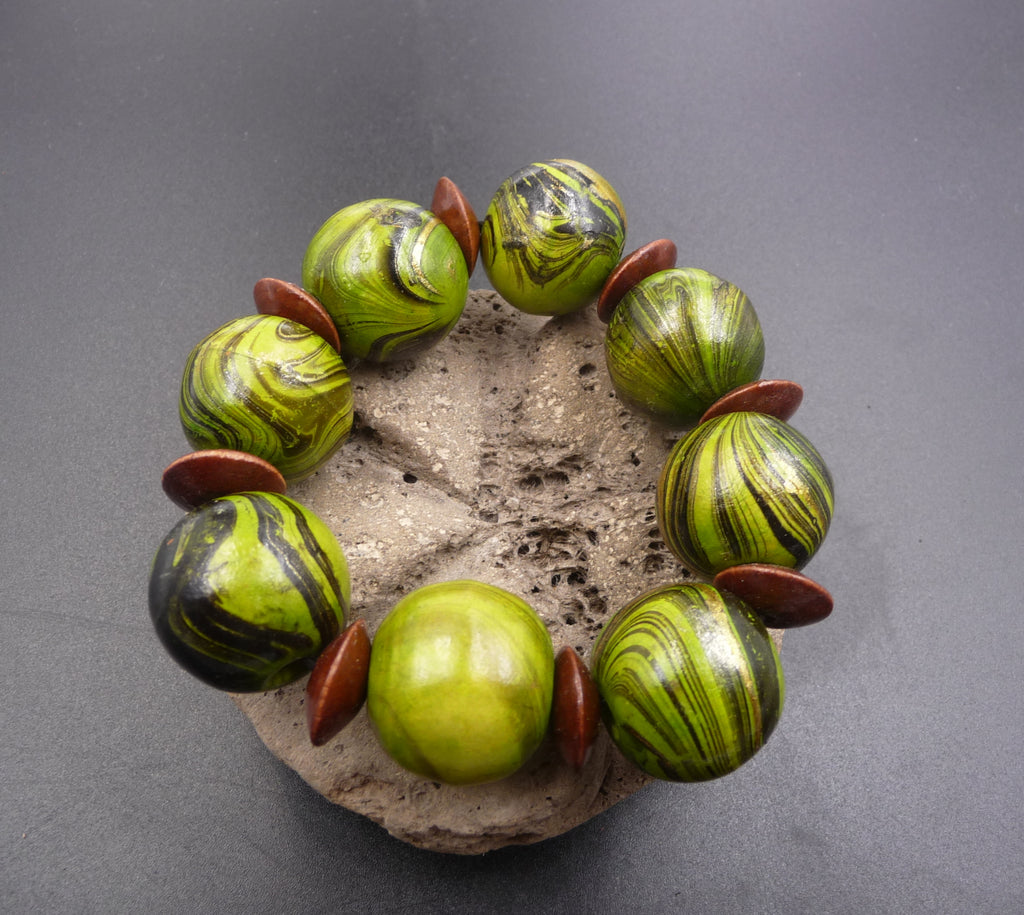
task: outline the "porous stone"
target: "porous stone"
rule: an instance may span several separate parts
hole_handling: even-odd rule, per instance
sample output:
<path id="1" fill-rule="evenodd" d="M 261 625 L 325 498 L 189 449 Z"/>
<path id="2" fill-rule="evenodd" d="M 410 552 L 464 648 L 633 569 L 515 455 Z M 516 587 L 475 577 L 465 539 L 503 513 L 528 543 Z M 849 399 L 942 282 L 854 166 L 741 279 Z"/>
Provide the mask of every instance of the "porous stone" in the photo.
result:
<path id="1" fill-rule="evenodd" d="M 604 365 L 603 326 L 592 310 L 550 320 L 518 312 L 491 291 L 472 292 L 460 324 L 436 348 L 402 363 L 351 367 L 357 409 L 351 438 L 321 471 L 291 489 L 289 493 L 317 513 L 336 534 L 349 560 L 353 589 L 353 617 L 365 617 L 371 633 L 399 599 L 420 585 L 466 577 L 495 584 L 527 599 L 547 625 L 556 650 L 572 645 L 588 663 L 591 645 L 606 620 L 629 600 L 660 584 L 692 578 L 666 550 L 656 525 L 654 503 L 658 475 L 676 435 L 635 414 L 617 399 Z M 364 710 L 331 743 L 313 748 L 306 731 L 304 680 L 274 692 L 233 696 L 269 749 L 328 799 L 374 820 L 403 841 L 435 851 L 469 854 L 538 841 L 567 831 L 638 790 L 651 779 L 624 759 L 602 729 L 585 768 L 578 773 L 562 761 L 550 736 L 523 770 L 498 783 L 455 788 L 413 776 L 387 757 L 375 739 Z"/>

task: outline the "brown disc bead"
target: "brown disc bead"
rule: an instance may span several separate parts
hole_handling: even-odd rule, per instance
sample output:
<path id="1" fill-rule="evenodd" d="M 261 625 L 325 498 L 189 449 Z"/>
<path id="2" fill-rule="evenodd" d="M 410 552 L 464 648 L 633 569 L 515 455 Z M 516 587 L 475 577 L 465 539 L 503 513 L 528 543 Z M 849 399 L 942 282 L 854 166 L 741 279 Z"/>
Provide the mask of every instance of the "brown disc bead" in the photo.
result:
<path id="1" fill-rule="evenodd" d="M 721 571 L 714 578 L 715 587 L 729 591 L 749 605 L 761 618 L 766 626 L 774 628 L 790 628 L 812 624 L 826 618 L 833 610 L 833 598 L 826 589 L 800 572 L 774 564 L 752 563 L 734 566 Z"/>
<path id="2" fill-rule="evenodd" d="M 752 412 L 769 415 L 787 423 L 803 401 L 803 388 L 793 381 L 775 379 L 767 380 L 761 379 L 735 388 L 715 401 L 705 412 L 700 419 L 698 424 L 725 414 L 736 412 Z"/>
<path id="3" fill-rule="evenodd" d="M 585 664 L 571 647 L 566 646 L 560 650 L 555 661 L 552 719 L 553 733 L 557 747 L 564 760 L 578 771 L 582 769 L 586 762 L 597 735 L 600 716 L 600 698 L 598 690 Z"/>
<path id="4" fill-rule="evenodd" d="M 670 269 L 676 265 L 677 255 L 676 245 L 668 239 L 659 239 L 642 246 L 624 257 L 613 270 L 603 286 L 597 302 L 597 313 L 600 320 L 605 323 L 609 323 L 619 302 L 630 289 L 645 278 L 666 269 Z"/>
<path id="5" fill-rule="evenodd" d="M 332 318 L 320 302 L 311 294 L 297 285 L 283 280 L 267 277 L 259 280 L 254 287 L 253 294 L 258 313 L 269 315 L 273 315 L 293 321 L 304 326 L 326 340 L 336 351 L 340 352 L 341 344 L 337 328 Z"/>
<path id="6" fill-rule="evenodd" d="M 364 703 L 366 696 L 371 645 L 365 621 L 358 618 L 328 645 L 317 660 L 306 687 L 306 711 L 309 734 L 312 744 L 319 747 L 331 740 L 354 718 Z"/>
<path id="7" fill-rule="evenodd" d="M 190 453 L 172 462 L 162 473 L 162 486 L 165 493 L 177 506 L 190 511 L 216 498 L 241 492 L 266 492 L 280 494 L 286 493 L 286 481 L 278 469 L 264 459 L 245 452 L 228 449 L 209 449 Z"/>
<path id="8" fill-rule="evenodd" d="M 430 209 L 450 230 L 458 243 L 466 261 L 469 273 L 473 273 L 479 252 L 480 242 L 480 227 L 475 212 L 462 192 L 448 177 L 442 177 L 436 185 Z"/>

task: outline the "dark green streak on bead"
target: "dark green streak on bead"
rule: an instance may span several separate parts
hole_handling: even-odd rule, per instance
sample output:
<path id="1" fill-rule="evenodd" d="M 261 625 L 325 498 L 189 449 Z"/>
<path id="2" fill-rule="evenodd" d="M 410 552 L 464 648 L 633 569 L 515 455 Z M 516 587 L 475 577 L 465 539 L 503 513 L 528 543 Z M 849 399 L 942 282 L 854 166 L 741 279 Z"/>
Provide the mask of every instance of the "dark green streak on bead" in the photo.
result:
<path id="1" fill-rule="evenodd" d="M 185 516 L 162 543 L 154 560 L 149 589 L 150 614 L 159 638 L 174 659 L 196 677 L 222 690 L 257 691 L 278 687 L 311 670 L 318 651 L 341 631 L 348 609 L 347 569 L 344 558 L 326 527 L 318 536 L 312 529 L 304 508 L 282 496 L 247 492 L 213 501 Z"/>
<path id="2" fill-rule="evenodd" d="M 194 348 L 187 359 L 183 375 L 179 411 L 185 435 L 195 449 L 230 448 L 254 454 L 274 464 L 289 481 L 308 476 L 334 453 L 350 432 L 353 416 L 352 392 L 347 368 L 328 343 L 303 326 L 275 316 L 257 315 L 234 320 L 210 334 Z"/>
<path id="3" fill-rule="evenodd" d="M 657 497 L 658 521 L 667 545 L 682 562 L 709 575 L 729 566 L 751 562 L 766 562 L 797 569 L 803 567 L 824 541 L 832 516 L 834 505 L 832 477 L 819 453 L 805 437 L 782 421 L 761 414 L 733 413 L 704 423 L 675 445 L 662 472 Z"/>
<path id="4" fill-rule="evenodd" d="M 781 713 L 783 690 L 781 666 L 763 624 L 742 603 L 706 585 L 676 585 L 640 597 L 614 616 L 595 645 L 592 666 L 602 696 L 610 734 L 629 759 L 654 776 L 677 781 L 699 781 L 726 775 L 754 755 L 770 735 Z"/>
<path id="5" fill-rule="evenodd" d="M 613 188 L 595 172 L 565 159 L 531 164 L 504 181 L 489 206 L 481 230 L 481 261 L 496 290 L 514 306 L 530 313 L 554 315 L 572 312 L 593 300 L 620 257 L 625 238 L 626 220 L 622 204 Z"/>
<path id="6" fill-rule="evenodd" d="M 735 286 L 701 269 L 671 269 L 646 277 L 625 295 L 613 314 L 606 335 L 606 357 L 611 378 L 621 398 L 631 406 L 676 427 L 696 420 L 714 401 L 732 389 L 758 379 L 764 362 L 764 341 L 757 315 L 747 296 Z"/>
<path id="7" fill-rule="evenodd" d="M 278 502 L 254 495 L 250 497 L 257 510 L 258 539 L 274 556 L 283 572 L 305 601 L 311 619 L 321 637 L 321 644 L 328 645 L 339 633 L 339 624 L 334 607 L 345 604 L 343 592 L 334 570 L 327 562 L 303 515 L 296 511 L 290 511 L 288 520 L 295 526 L 300 540 L 295 544 L 289 541 L 285 528 L 285 517 Z M 319 578 L 326 579 L 329 589 L 327 593 L 321 590 Z"/>
<path id="8" fill-rule="evenodd" d="M 447 227 L 428 210 L 403 200 L 375 199 L 348 206 L 328 219 L 311 240 L 302 263 L 303 286 L 320 300 L 338 327 L 343 354 L 380 362 L 407 356 L 435 345 L 452 329 L 463 311 L 468 290 L 468 270 L 457 241 Z"/>

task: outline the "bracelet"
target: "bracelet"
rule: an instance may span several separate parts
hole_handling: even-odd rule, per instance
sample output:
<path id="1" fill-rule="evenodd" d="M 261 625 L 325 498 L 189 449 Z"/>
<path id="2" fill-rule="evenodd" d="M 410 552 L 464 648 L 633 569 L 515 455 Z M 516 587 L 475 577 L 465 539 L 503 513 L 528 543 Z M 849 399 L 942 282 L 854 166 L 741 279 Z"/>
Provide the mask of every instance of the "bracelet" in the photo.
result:
<path id="1" fill-rule="evenodd" d="M 328 743 L 365 705 L 373 730 L 388 755 L 414 774 L 455 785 L 494 782 L 520 769 L 550 730 L 567 764 L 582 769 L 602 722 L 623 755 L 650 776 L 695 782 L 731 773 L 760 750 L 778 722 L 785 694 L 781 663 L 767 630 L 814 623 L 832 612 L 832 596 L 800 571 L 823 543 L 833 512 L 833 483 L 820 453 L 788 423 L 803 395 L 793 382 L 760 379 L 765 347 L 757 315 L 743 291 L 704 270 L 675 268 L 676 246 L 663 238 L 622 257 L 627 222 L 621 201 L 606 179 L 579 162 L 553 160 L 532 164 L 502 182 L 481 223 L 455 184 L 442 177 L 429 210 L 405 201 L 374 199 L 343 208 L 315 232 L 302 263 L 302 286 L 265 277 L 253 289 L 258 314 L 232 320 L 200 341 L 185 361 L 179 417 L 193 451 L 166 467 L 163 489 L 187 513 L 162 542 L 153 561 L 149 589 L 150 615 L 161 643 L 183 669 L 214 687 L 234 692 L 270 691 L 307 675 L 307 724 L 313 745 Z M 286 495 L 287 484 L 307 477 L 336 453 L 352 430 L 355 407 L 349 366 L 407 358 L 442 340 L 459 321 L 478 256 L 493 286 L 510 304 L 530 314 L 562 316 L 594 303 L 606 328 L 607 369 L 619 399 L 655 423 L 683 431 L 664 465 L 653 506 L 664 542 L 682 565 L 703 577 L 647 591 L 610 616 L 593 647 L 589 667 L 569 645 L 556 652 L 545 624 L 524 599 L 489 583 L 463 580 L 427 585 L 404 595 L 370 637 L 365 620 L 352 620 L 349 572 L 342 548 L 323 520 Z"/>

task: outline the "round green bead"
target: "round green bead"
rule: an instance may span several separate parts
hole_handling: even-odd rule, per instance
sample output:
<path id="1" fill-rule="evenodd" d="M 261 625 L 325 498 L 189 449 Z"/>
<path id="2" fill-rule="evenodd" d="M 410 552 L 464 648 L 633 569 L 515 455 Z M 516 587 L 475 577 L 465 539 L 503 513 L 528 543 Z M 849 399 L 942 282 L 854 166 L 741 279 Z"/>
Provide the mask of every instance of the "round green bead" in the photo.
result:
<path id="1" fill-rule="evenodd" d="M 621 256 L 626 233 L 626 214 L 618 194 L 606 180 L 591 168 L 572 160 L 557 159 L 530 164 L 502 182 L 488 208 L 481 229 L 481 259 L 488 277 L 497 292 L 517 309 L 536 315 L 561 315 L 576 311 L 594 300 Z"/>
<path id="2" fill-rule="evenodd" d="M 267 493 L 242 493 L 215 499 L 186 515 L 162 541 L 153 562 L 149 587 L 149 611 L 158 636 L 167 651 L 185 670 L 212 686 L 237 693 L 276 689 L 310 672 L 318 655 L 344 628 L 351 598 L 348 568 L 343 552 L 328 527 L 314 514 L 288 497 Z"/>
<path id="3" fill-rule="evenodd" d="M 465 258 L 452 232 L 433 213 L 413 203 L 391 199 L 372 199 L 343 208 L 328 219 L 312 237 L 302 264 L 302 285 L 318 298 L 338 327 L 343 355 L 382 362 L 410 355 L 439 343 L 456 324 L 466 304 L 469 277 Z"/>
<path id="4" fill-rule="evenodd" d="M 624 295 L 610 320 L 605 339 L 606 359 L 611 379 L 620 397 L 633 407 L 671 426 L 682 426 L 697 420 L 712 403 L 734 388 L 759 379 L 764 359 L 764 341 L 758 318 L 747 296 L 734 285 L 700 269 L 673 268 L 646 277 Z"/>
<path id="5" fill-rule="evenodd" d="M 732 595 L 705 584 L 668 585 L 640 597 L 621 609 L 604 628 L 593 649 L 591 668 L 603 702 L 604 718 L 611 736 L 625 756 L 651 776 L 676 781 L 703 781 L 729 774 L 753 756 L 767 740 L 779 720 L 784 700 L 784 678 L 778 655 L 763 623 L 748 607 Z"/>
<path id="6" fill-rule="evenodd" d="M 253 454 L 276 466 L 290 482 L 308 476 L 328 459 L 347 438 L 353 422 L 353 396 L 347 368 L 335 350 L 319 336 L 300 324 L 275 316 L 255 315 L 232 320 L 206 337 L 192 351 L 186 362 L 180 391 L 179 414 L 186 437 L 194 449 L 229 448 Z"/>
<path id="7" fill-rule="evenodd" d="M 824 460 L 807 438 L 787 424 L 771 416 L 749 412 L 729 413 L 701 424 L 672 448 L 659 480 L 656 505 L 659 526 L 667 546 L 686 566 L 711 575 L 725 568 L 744 563 L 769 563 L 796 569 L 802 568 L 819 548 L 827 532 L 834 509 L 833 481 Z"/>
<path id="8" fill-rule="evenodd" d="M 374 638 L 367 689 L 367 710 L 372 725 L 385 751 L 402 766 L 420 776 L 452 784 L 477 784 L 502 779 L 519 769 L 539 746 L 547 730 L 553 693 L 554 659 L 551 639 L 542 621 L 527 603 L 500 588 L 474 581 L 456 581 L 424 586 L 403 598 L 383 621 Z"/>

